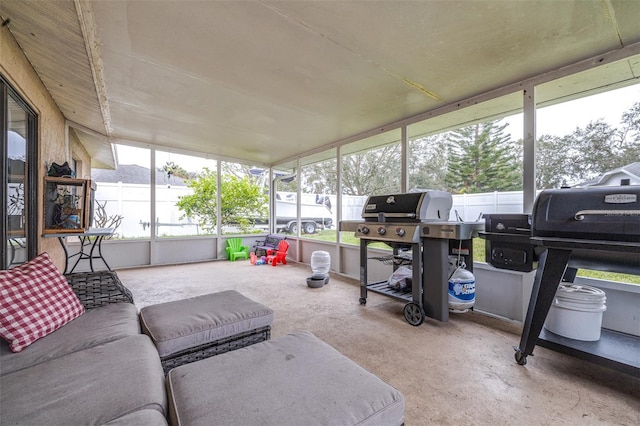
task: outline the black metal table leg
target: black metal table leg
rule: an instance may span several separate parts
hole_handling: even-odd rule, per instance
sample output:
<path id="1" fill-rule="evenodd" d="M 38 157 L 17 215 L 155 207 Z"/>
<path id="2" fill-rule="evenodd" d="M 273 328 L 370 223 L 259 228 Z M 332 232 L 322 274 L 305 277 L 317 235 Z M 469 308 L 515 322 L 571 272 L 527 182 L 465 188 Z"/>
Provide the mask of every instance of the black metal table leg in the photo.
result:
<path id="1" fill-rule="evenodd" d="M 84 253 L 84 248 L 89 242 L 90 244 L 90 237 L 86 236 L 79 235 L 78 237 L 80 242 L 80 247 L 78 252 L 73 255 L 70 256 L 69 259 L 75 256 L 78 256 L 78 258 L 71 269 L 69 273 L 73 273 L 73 272 L 80 262 L 81 260 L 90 258 Z M 93 273 L 93 268 L 92 271 Z"/>
<path id="2" fill-rule="evenodd" d="M 571 250 L 548 248 L 540 255 L 538 266 L 535 277 L 530 300 L 519 347 L 515 348 L 516 352 L 515 357 L 518 364 L 525 365 L 527 356 L 532 355 L 536 342 L 541 331 L 561 280 L 571 254 Z"/>
<path id="3" fill-rule="evenodd" d="M 94 246 L 95 248 L 97 244 L 98 253 L 98 257 L 100 258 L 107 268 L 107 270 L 112 271 L 112 270 L 106 260 L 103 256 L 101 250 L 101 245 L 102 241 L 104 238 L 104 236 L 98 236 L 98 237 L 95 243 L 94 242 Z M 92 251 L 93 253 L 93 248 Z"/>
<path id="4" fill-rule="evenodd" d="M 93 263 L 94 255 L 93 255 L 96 245 L 99 241 L 101 238 L 100 236 L 96 237 L 96 238 L 91 246 L 91 248 L 89 254 L 89 260 L 90 268 L 91 272 L 95 272 L 94 270 Z M 90 243 L 90 238 L 89 241 Z"/>
<path id="5" fill-rule="evenodd" d="M 63 249 L 65 256 L 65 266 L 64 270 L 63 275 L 66 275 L 67 273 L 69 257 L 68 252 L 64 239 L 65 237 L 58 237 L 58 240 Z"/>

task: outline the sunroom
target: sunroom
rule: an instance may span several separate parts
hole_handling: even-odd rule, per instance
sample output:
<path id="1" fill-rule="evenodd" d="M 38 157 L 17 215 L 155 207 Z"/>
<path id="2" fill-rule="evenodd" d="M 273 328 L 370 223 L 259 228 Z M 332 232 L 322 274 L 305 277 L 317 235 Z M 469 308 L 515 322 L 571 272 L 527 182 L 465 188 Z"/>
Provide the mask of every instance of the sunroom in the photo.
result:
<path id="1" fill-rule="evenodd" d="M 290 242 L 287 259 L 306 267 L 317 250 L 330 253 L 332 275 L 353 284 L 353 302 L 358 305 L 361 246 L 353 231 L 341 231 L 340 223 L 360 219 L 367 197 L 428 189 L 450 191 L 454 202 L 449 219 L 483 223 L 486 214 L 530 214 L 540 190 L 572 186 L 640 185 L 640 78 L 640 4 L 628 1 L 511 2 L 507 1 L 398 2 L 139 2 L 51 1 L 29 2 L 3 0 L 0 4 L 0 73 L 3 101 L 2 126 L 3 171 L 15 160 L 25 161 L 20 211 L 12 211 L 16 180 L 3 172 L 4 205 L 2 270 L 19 264 L 46 250 L 61 270 L 67 268 L 66 254 L 55 234 L 45 234 L 43 181 L 51 164 L 68 162 L 78 178 L 92 180 L 93 227 L 114 229 L 100 245 L 109 269 L 131 272 L 144 267 L 227 261 L 227 239 L 239 237 L 251 250 L 266 234 L 280 234 Z M 485 256 L 485 239 L 473 238 L 473 270 L 476 280 L 474 312 L 517 326 L 525 322 L 536 270 L 518 271 L 493 267 Z M 608 295 L 602 328 L 640 338 L 640 278 L 632 273 L 579 269 L 575 284 L 600 288 Z M 370 262 L 369 276 L 389 278 L 388 264 Z M 637 368 L 604 363 L 617 375 L 637 374 Z M 370 249 L 377 256 L 387 256 L 390 249 L 383 244 Z M 81 245 L 70 236 L 64 242 L 71 253 Z M 81 261 L 75 271 L 88 271 L 90 263 Z M 12 133 L 21 136 L 22 143 L 12 142 Z"/>

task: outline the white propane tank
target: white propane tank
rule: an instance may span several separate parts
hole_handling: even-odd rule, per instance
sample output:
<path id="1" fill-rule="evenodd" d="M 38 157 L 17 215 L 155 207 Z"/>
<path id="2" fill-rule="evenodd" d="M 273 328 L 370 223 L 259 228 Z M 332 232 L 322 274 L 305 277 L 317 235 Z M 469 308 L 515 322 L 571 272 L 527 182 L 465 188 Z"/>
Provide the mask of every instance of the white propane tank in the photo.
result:
<path id="1" fill-rule="evenodd" d="M 449 311 L 457 313 L 462 313 L 466 312 L 473 307 L 475 300 L 475 275 L 463 267 L 465 267 L 464 263 L 458 267 L 450 277 L 448 283 L 448 297 Z"/>

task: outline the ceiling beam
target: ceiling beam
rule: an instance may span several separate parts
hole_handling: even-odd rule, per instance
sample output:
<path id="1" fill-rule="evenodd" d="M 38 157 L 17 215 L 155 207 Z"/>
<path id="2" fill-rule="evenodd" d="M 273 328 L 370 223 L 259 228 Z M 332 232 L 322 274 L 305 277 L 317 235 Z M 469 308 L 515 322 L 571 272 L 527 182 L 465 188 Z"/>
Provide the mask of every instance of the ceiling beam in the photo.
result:
<path id="1" fill-rule="evenodd" d="M 95 22 L 90 2 L 86 0 L 74 0 L 74 2 L 85 45 L 89 63 L 104 124 L 106 137 L 112 136 L 113 129 L 103 70 L 104 70 L 101 55 L 99 49 L 99 42 L 95 25 Z"/>

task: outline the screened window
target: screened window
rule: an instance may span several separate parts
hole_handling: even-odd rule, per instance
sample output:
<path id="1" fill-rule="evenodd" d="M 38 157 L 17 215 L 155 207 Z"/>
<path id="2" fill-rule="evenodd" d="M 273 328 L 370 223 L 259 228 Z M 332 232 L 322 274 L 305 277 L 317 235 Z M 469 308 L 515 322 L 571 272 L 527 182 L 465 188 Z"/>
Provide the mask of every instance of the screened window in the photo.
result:
<path id="1" fill-rule="evenodd" d="M 409 126 L 409 189 L 439 189 L 451 192 L 454 199 L 454 209 L 466 221 L 476 220 L 482 213 L 522 213 L 523 165 L 522 112 L 522 94 L 517 92 Z M 451 219 L 457 218 L 453 210 Z"/>
<path id="2" fill-rule="evenodd" d="M 94 221 L 93 226 L 99 228 L 115 228 L 113 239 L 124 239 L 149 238 L 151 234 L 151 220 L 150 216 L 151 206 L 151 153 L 149 149 L 120 145 L 115 145 L 117 164 L 115 170 L 99 169 L 92 169 L 92 179 L 96 186 L 94 206 Z M 156 173 L 157 178 L 160 173 Z"/>
<path id="3" fill-rule="evenodd" d="M 401 130 L 396 129 L 391 131 L 370 137 L 344 146 L 341 159 L 342 165 L 342 220 L 360 220 L 364 204 L 368 196 L 397 193 L 401 191 L 402 169 Z M 340 235 L 340 241 L 347 244 L 360 244 L 351 232 L 342 231 Z"/>
<path id="4" fill-rule="evenodd" d="M 337 237 L 335 208 L 337 189 L 337 171 L 336 150 L 333 149 L 304 159 L 304 164 L 301 169 L 301 200 L 300 204 L 301 212 L 301 235 L 306 238 L 335 242 Z"/>
<path id="5" fill-rule="evenodd" d="M 259 233 L 268 230 L 268 169 L 261 167 L 254 166 L 231 162 L 221 162 L 220 215 L 219 222 L 223 235 Z"/>
<path id="6" fill-rule="evenodd" d="M 217 165 L 216 161 L 195 156 L 174 153 L 163 151 L 156 151 L 155 161 L 156 167 L 156 194 L 155 199 L 156 233 L 158 237 L 191 236 L 204 235 L 214 233 L 216 229 L 215 214 L 207 214 L 207 212 L 215 213 L 212 207 L 215 206 L 216 199 Z M 207 203 L 207 198 L 211 198 L 211 203 Z"/>
<path id="7" fill-rule="evenodd" d="M 272 197 L 273 213 L 275 221 L 275 231 L 278 233 L 286 233 L 296 237 L 298 233 L 297 208 L 297 204 L 298 182 L 295 164 L 279 165 L 277 169 L 274 169 L 274 186 L 273 184 L 274 193 Z"/>
<path id="8" fill-rule="evenodd" d="M 550 189 L 565 186 L 578 186 L 582 187 L 599 186 L 640 185 L 639 175 L 636 171 L 640 170 L 640 83 L 630 86 L 573 100 L 569 99 L 563 102 L 558 96 L 558 87 L 567 87 L 567 81 L 558 80 L 539 87 L 538 92 L 540 100 L 537 116 L 536 165 L 536 182 L 538 189 Z M 629 283 L 640 284 L 640 276 L 581 269 L 577 275 L 587 277 Z"/>

